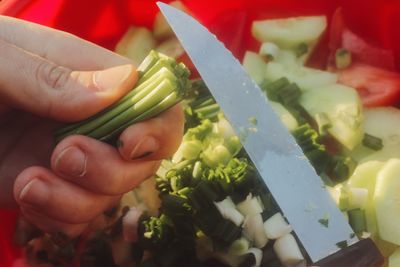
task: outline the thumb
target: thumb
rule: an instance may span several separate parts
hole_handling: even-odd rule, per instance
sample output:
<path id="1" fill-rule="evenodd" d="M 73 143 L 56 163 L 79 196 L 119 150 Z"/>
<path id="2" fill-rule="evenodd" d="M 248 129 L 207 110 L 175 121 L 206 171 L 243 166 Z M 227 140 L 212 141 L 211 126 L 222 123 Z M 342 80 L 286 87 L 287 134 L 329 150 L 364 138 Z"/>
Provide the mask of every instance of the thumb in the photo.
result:
<path id="1" fill-rule="evenodd" d="M 64 121 L 76 121 L 90 116 L 108 106 L 120 98 L 127 92 L 131 90 L 137 79 L 137 73 L 134 66 L 128 64 L 97 71 L 75 71 L 63 66 L 59 66 L 50 61 L 26 51 L 6 42 L 0 40 L 0 53 L 2 56 L 0 63 L 0 100 L 5 100 L 7 104 L 42 116 Z"/>

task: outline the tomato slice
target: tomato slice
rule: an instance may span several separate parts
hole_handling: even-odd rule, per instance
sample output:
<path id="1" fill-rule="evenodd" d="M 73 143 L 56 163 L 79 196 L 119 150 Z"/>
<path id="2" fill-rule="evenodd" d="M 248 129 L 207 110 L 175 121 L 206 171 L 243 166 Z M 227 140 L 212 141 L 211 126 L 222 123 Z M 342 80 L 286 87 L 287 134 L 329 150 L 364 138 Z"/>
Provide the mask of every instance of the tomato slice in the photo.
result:
<path id="1" fill-rule="evenodd" d="M 400 74 L 394 72 L 364 64 L 353 64 L 352 66 L 346 69 L 338 71 L 339 77 L 339 83 L 355 88 L 358 92 L 364 105 L 368 107 L 383 106 L 394 105 L 399 103 L 400 95 Z"/>
<path id="2" fill-rule="evenodd" d="M 351 52 L 352 56 L 352 61 L 356 63 L 361 63 L 375 66 L 376 67 L 384 68 L 390 70 L 395 70 L 395 60 L 393 51 L 380 48 L 369 43 L 357 35 L 348 28 L 345 22 L 342 9 L 338 8 L 335 12 L 332 18 L 329 45 L 330 52 L 329 63 L 330 67 L 334 66 L 335 53 L 338 48 L 344 48 Z"/>

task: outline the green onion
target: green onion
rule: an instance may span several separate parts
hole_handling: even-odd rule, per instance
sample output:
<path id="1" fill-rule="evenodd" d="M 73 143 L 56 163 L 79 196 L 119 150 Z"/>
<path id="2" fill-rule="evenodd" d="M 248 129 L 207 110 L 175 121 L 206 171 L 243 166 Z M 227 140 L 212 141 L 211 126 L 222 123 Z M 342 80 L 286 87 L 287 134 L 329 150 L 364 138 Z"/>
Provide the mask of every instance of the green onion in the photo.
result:
<path id="1" fill-rule="evenodd" d="M 140 77 L 134 89 L 116 103 L 103 111 L 83 121 L 69 125 L 61 129 L 56 132 L 56 140 L 59 141 L 68 136 L 76 134 L 86 135 L 106 142 L 111 140 L 132 124 L 151 118 L 168 109 L 180 101 L 188 91 L 189 87 L 189 71 L 183 64 L 179 64 L 173 59 L 152 51 L 145 59 L 139 67 Z"/>
<path id="2" fill-rule="evenodd" d="M 383 144 L 382 139 L 369 134 L 365 133 L 362 141 L 363 145 L 373 150 L 377 151 L 382 149 L 383 148 Z"/>
<path id="3" fill-rule="evenodd" d="M 349 211 L 348 210 L 349 222 L 352 228 L 355 233 L 361 233 L 365 231 L 367 231 L 366 221 L 365 210 L 358 209 L 354 209 Z"/>
<path id="4" fill-rule="evenodd" d="M 297 57 L 300 57 L 306 54 L 307 54 L 307 53 L 309 49 L 308 45 L 306 43 L 302 43 L 300 44 L 296 47 L 295 52 Z"/>
<path id="5" fill-rule="evenodd" d="M 337 49 L 335 55 L 335 60 L 336 66 L 338 69 L 342 69 L 346 68 L 351 65 L 352 59 L 350 51 L 346 50 L 348 49 L 340 48 L 342 49 Z"/>

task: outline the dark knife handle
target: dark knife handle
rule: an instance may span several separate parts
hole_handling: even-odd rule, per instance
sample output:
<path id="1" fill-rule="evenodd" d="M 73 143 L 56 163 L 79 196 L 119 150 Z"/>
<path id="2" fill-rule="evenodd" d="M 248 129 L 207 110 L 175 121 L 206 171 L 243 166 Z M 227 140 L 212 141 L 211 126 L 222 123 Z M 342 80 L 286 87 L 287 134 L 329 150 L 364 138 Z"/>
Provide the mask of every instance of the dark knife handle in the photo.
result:
<path id="1" fill-rule="evenodd" d="M 336 253 L 314 264 L 315 266 L 324 267 L 379 267 L 383 266 L 384 259 L 381 253 L 375 244 L 370 238 L 361 240 L 354 244 L 346 248 L 342 249 Z"/>

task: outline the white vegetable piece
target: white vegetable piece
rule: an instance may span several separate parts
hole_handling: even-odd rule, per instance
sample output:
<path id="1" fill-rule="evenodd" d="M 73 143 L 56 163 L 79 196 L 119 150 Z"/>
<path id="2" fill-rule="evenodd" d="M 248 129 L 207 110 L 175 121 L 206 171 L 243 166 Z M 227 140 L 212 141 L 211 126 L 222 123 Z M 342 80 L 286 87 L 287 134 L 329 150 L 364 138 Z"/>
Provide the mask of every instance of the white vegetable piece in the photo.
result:
<path id="1" fill-rule="evenodd" d="M 246 238 L 242 237 L 233 242 L 230 246 L 228 250 L 228 254 L 235 255 L 242 255 L 246 253 L 249 249 L 250 245 L 249 241 Z"/>
<path id="2" fill-rule="evenodd" d="M 172 37 L 168 39 L 167 39 L 157 46 L 156 51 L 163 54 L 176 59 L 183 55 L 185 52 L 184 48 L 182 46 L 179 41 L 176 37 Z"/>
<path id="3" fill-rule="evenodd" d="M 325 30 L 327 25 L 327 21 L 325 16 L 311 16 L 307 17 L 297 17 L 278 19 L 271 19 L 258 21 L 254 21 L 252 25 L 252 33 L 255 38 L 261 42 L 272 42 L 283 48 L 295 48 L 302 43 L 313 46 L 319 39 Z"/>
<path id="4" fill-rule="evenodd" d="M 284 125 L 291 131 L 295 130 L 298 126 L 298 122 L 297 121 L 294 117 L 282 104 L 276 102 L 272 102 L 273 101 L 270 102 L 271 106 L 275 112 L 280 118 Z"/>
<path id="5" fill-rule="evenodd" d="M 260 248 L 253 248 L 255 247 L 251 248 L 245 253 L 248 254 L 253 254 L 255 259 L 255 261 L 254 265 L 251 266 L 253 267 L 259 267 L 261 265 L 262 257 L 263 255 L 262 250 L 258 249 Z"/>
<path id="6" fill-rule="evenodd" d="M 258 214 L 247 215 L 243 224 L 243 235 L 247 238 L 254 243 L 257 248 L 261 248 L 265 246 L 267 244 L 268 240 L 267 236 L 265 232 L 261 214 L 257 213 Z"/>
<path id="7" fill-rule="evenodd" d="M 261 45 L 259 52 L 260 55 L 269 57 L 276 58 L 280 51 L 279 47 L 275 44 L 270 42 L 266 42 Z"/>
<path id="8" fill-rule="evenodd" d="M 230 197 L 229 196 L 223 200 L 219 202 L 214 202 L 215 206 L 216 206 L 222 216 L 223 217 L 232 221 L 235 225 L 239 226 L 243 223 L 244 219 L 244 216 L 236 209 L 235 205 Z"/>
<path id="9" fill-rule="evenodd" d="M 297 264 L 304 260 L 304 258 L 296 241 L 292 234 L 288 234 L 276 240 L 273 247 L 275 252 L 283 265 L 287 266 L 291 266 L 292 265 Z"/>
<path id="10" fill-rule="evenodd" d="M 156 42 L 151 32 L 147 28 L 141 27 L 130 27 L 123 36 L 120 40 L 116 46 L 115 51 L 120 54 L 129 58 L 137 64 L 139 65 L 143 60 L 155 46 Z"/>
<path id="11" fill-rule="evenodd" d="M 350 209 L 360 208 L 363 209 L 366 207 L 368 200 L 368 189 L 364 188 L 362 188 L 350 187 L 349 192 L 350 190 Z"/>
<path id="12" fill-rule="evenodd" d="M 253 80 L 258 84 L 262 83 L 264 79 L 264 75 L 267 65 L 263 58 L 258 54 L 250 51 L 246 51 L 243 61 L 243 66 L 246 71 Z"/>
<path id="13" fill-rule="evenodd" d="M 122 224 L 123 228 L 122 229 L 124 240 L 128 242 L 133 242 L 137 241 L 138 236 L 137 235 L 139 220 L 143 213 L 143 209 L 136 207 L 131 207 L 129 210 L 122 219 Z"/>
<path id="14" fill-rule="evenodd" d="M 266 235 L 268 239 L 277 239 L 288 234 L 292 231 L 292 227 L 286 222 L 284 218 L 280 212 L 278 212 L 264 222 L 264 227 Z"/>
<path id="15" fill-rule="evenodd" d="M 246 198 L 245 200 L 241 202 L 236 205 L 237 209 L 245 216 L 255 214 L 262 213 L 263 210 L 257 198 L 252 196 L 251 192 Z"/>
<path id="16" fill-rule="evenodd" d="M 394 253 L 390 255 L 389 260 L 388 267 L 399 267 L 400 265 L 400 248 L 398 248 Z"/>
<path id="17" fill-rule="evenodd" d="M 154 35 L 158 40 L 167 38 L 174 35 L 173 31 L 167 22 L 165 18 L 161 12 L 158 12 L 155 18 L 153 30 Z M 174 1 L 168 4 L 176 8 L 185 12 L 189 11 L 188 10 L 186 6 L 180 1 Z"/>

